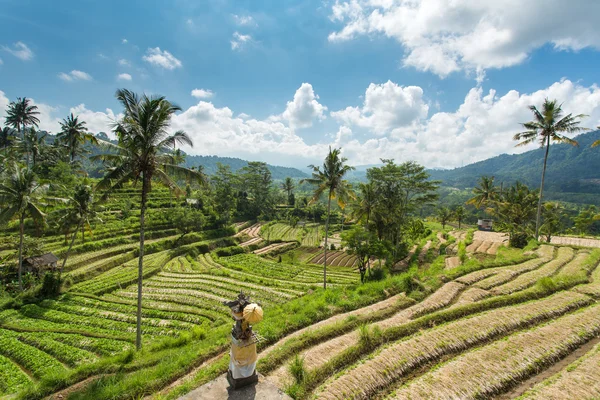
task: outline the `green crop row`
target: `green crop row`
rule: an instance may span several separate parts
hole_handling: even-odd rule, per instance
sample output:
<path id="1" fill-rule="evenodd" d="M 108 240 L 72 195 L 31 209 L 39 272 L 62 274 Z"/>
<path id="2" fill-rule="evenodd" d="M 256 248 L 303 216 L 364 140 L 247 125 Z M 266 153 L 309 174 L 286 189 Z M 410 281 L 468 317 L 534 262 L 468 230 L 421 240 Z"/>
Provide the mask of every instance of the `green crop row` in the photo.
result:
<path id="1" fill-rule="evenodd" d="M 0 354 L 11 359 L 35 377 L 39 379 L 48 374 L 60 370 L 64 370 L 64 366 L 57 360 L 48 354 L 34 347 L 28 345 L 18 340 L 16 332 L 0 329 Z"/>

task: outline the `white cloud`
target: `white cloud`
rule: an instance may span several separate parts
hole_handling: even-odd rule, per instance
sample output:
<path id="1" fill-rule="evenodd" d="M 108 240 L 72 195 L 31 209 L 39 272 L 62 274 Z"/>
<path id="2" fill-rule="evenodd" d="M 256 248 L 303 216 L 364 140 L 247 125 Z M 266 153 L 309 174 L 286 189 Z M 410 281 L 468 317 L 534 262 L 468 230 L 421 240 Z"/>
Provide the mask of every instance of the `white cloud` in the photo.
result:
<path id="1" fill-rule="evenodd" d="M 383 84 L 370 84 L 366 91 L 364 98 L 364 103 L 362 107 L 351 107 L 331 113 L 332 117 L 347 125 L 356 125 L 367 128 L 377 134 L 383 134 L 398 128 L 407 127 L 418 121 L 427 117 L 429 106 L 423 101 L 423 91 L 420 87 L 414 86 L 402 87 L 393 82 L 389 81 Z"/>
<path id="2" fill-rule="evenodd" d="M 95 112 L 87 109 L 83 103 L 69 109 L 69 113 L 79 116 L 79 119 L 85 121 L 89 131 L 95 134 L 103 131 L 113 138 L 112 131 L 112 126 L 118 119 L 122 118 L 122 114 L 115 114 L 112 109 L 108 108 L 103 112 Z"/>
<path id="3" fill-rule="evenodd" d="M 203 99 L 207 98 L 211 98 L 214 94 L 211 90 L 205 89 L 195 89 L 191 91 L 191 95 L 196 98 Z"/>
<path id="4" fill-rule="evenodd" d="M 2 46 L 2 49 L 7 52 L 24 61 L 30 60 L 34 57 L 34 53 L 32 51 L 24 42 L 18 41 L 11 47 L 6 46 Z"/>
<path id="5" fill-rule="evenodd" d="M 234 38 L 230 41 L 232 50 L 241 50 L 245 44 L 252 41 L 252 37 L 249 35 L 245 35 L 241 34 L 238 32 L 234 32 L 233 37 Z"/>
<path id="6" fill-rule="evenodd" d="M 129 61 L 125 59 L 121 59 L 118 61 L 118 65 L 127 67 L 131 65 Z"/>
<path id="7" fill-rule="evenodd" d="M 67 73 L 62 72 L 58 75 L 61 80 L 68 82 L 79 81 L 83 80 L 84 81 L 88 81 L 92 80 L 92 76 L 85 72 L 77 70 L 72 70 L 71 72 Z"/>
<path id="8" fill-rule="evenodd" d="M 122 73 L 117 76 L 117 80 L 126 81 L 130 81 L 132 80 L 132 76 L 130 74 L 126 73 Z"/>
<path id="9" fill-rule="evenodd" d="M 474 73 L 486 69 L 512 66 L 523 62 L 533 50 L 550 43 L 557 50 L 579 50 L 587 47 L 600 48 L 600 28 L 595 17 L 600 13 L 600 2 L 577 0 L 573 3 L 559 0 L 533 0 L 525 2 L 518 0 L 495 1 L 491 0 L 470 1 L 440 0 L 336 0 L 331 10 L 331 21 L 343 24 L 341 29 L 330 34 L 328 39 L 333 42 L 349 40 L 359 36 L 381 34 L 397 40 L 405 49 L 404 65 L 431 72 L 443 77 L 461 69 Z"/>
<path id="10" fill-rule="evenodd" d="M 233 14 L 232 16 L 236 24 L 240 26 L 257 26 L 257 25 L 253 17 L 249 15 L 239 15 Z"/>
<path id="11" fill-rule="evenodd" d="M 122 44 L 127 44 L 128 42 L 128 40 L 124 38 L 122 40 Z"/>
<path id="12" fill-rule="evenodd" d="M 317 119 L 321 120 L 325 119 L 324 112 L 328 109 L 318 102 L 319 96 L 315 94 L 312 85 L 308 83 L 303 83 L 296 92 L 292 101 L 287 102 L 286 108 L 281 117 L 288 121 L 291 127 L 296 128 L 303 128 L 312 126 L 313 120 Z"/>
<path id="13" fill-rule="evenodd" d="M 429 167 L 439 167 L 446 168 L 465 165 L 504 153 L 522 152 L 536 147 L 536 144 L 526 148 L 515 148 L 516 142 L 512 140 L 513 135 L 522 130 L 520 123 L 532 120 L 532 115 L 528 108 L 531 104 L 541 106 L 545 98 L 556 99 L 563 104 L 563 108 L 566 113 L 582 113 L 590 115 L 583 122 L 583 126 L 593 128 L 600 123 L 600 88 L 595 85 L 585 87 L 564 79 L 547 88 L 528 94 L 522 94 L 513 90 L 499 97 L 494 89 L 485 92 L 481 87 L 471 89 L 458 109 L 454 112 L 439 112 L 407 129 L 399 129 L 383 137 L 369 139 L 362 143 L 357 140 L 349 141 L 344 147 L 346 156 L 355 164 L 368 164 L 378 162 L 379 158 L 393 158 L 398 161 L 415 160 Z"/>
<path id="14" fill-rule="evenodd" d="M 166 50 L 163 51 L 158 47 L 154 48 L 149 48 L 145 56 L 143 56 L 143 60 L 151 64 L 168 70 L 173 70 L 182 67 L 181 61 L 174 57 L 171 53 Z"/>
<path id="15" fill-rule="evenodd" d="M 0 65 L 4 64 L 3 63 L 3 61 L 0 57 Z"/>
<path id="16" fill-rule="evenodd" d="M 484 90 L 481 86 L 470 89 L 460 106 L 453 112 L 438 112 L 425 119 L 418 117 L 408 125 L 394 128 L 379 136 L 368 135 L 369 127 L 360 126 L 361 116 L 366 106 L 360 107 L 357 122 L 346 121 L 319 143 L 307 144 L 293 124 L 281 115 L 260 120 L 226 107 L 218 108 L 209 102 L 201 101 L 173 117 L 171 130 L 185 130 L 194 140 L 194 149 L 184 149 L 192 154 L 233 156 L 285 165 L 303 166 L 321 162 L 329 146 L 341 147 L 350 164 L 357 165 L 378 163 L 381 158 L 392 158 L 399 162 L 414 160 L 428 167 L 454 167 L 478 161 L 504 153 L 522 152 L 535 147 L 515 148 L 514 134 L 522 129 L 520 123 L 531 120 L 532 116 L 527 107 L 532 104 L 540 106 L 546 97 L 562 102 L 565 112 L 589 114 L 582 125 L 593 128 L 600 124 L 600 88 L 596 85 L 586 87 L 568 80 L 562 80 L 546 88 L 530 93 L 520 93 L 513 90 L 499 96 L 494 89 Z M 40 109 L 40 129 L 58 132 L 60 120 L 70 112 L 80 115 L 92 132 L 110 132 L 112 122 L 121 117 L 109 109 L 98 111 L 88 110 L 82 103 L 69 111 L 34 102 Z M 9 102 L 7 96 L 0 90 L 0 119 Z M 309 92 L 304 84 L 296 93 L 301 96 L 294 96 L 294 102 Z M 380 90 L 383 85 L 374 85 Z M 318 111 L 312 118 L 318 118 Z"/>

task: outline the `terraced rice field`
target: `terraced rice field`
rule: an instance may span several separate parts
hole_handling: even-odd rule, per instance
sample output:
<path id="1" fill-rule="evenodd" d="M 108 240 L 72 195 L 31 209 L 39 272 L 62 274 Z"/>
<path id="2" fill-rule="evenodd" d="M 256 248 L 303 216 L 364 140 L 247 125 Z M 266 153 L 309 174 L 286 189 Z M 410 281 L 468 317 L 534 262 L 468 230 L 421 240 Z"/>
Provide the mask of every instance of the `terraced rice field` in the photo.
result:
<path id="1" fill-rule="evenodd" d="M 541 374 L 540 383 L 530 390 L 523 388 L 524 398 L 555 399 L 578 398 L 597 398 L 600 394 L 600 374 L 598 345 L 583 354 L 573 353 L 577 348 L 600 335 L 600 306 L 595 303 L 600 296 L 600 250 L 576 250 L 566 247 L 555 248 L 545 245 L 536 250 L 534 259 L 504 266 L 482 269 L 460 276 L 446 283 L 419 303 L 402 305 L 392 312 L 379 315 L 375 305 L 354 312 L 358 315 L 372 313 L 374 319 L 358 330 L 342 332 L 333 336 L 323 334 L 340 320 L 324 321 L 312 329 L 307 329 L 284 338 L 259 354 L 259 368 L 267 378 L 298 398 L 341 399 L 370 399 L 374 398 L 407 399 L 477 399 L 490 398 L 507 393 L 529 378 Z M 569 354 L 576 358 L 563 366 L 555 363 Z M 557 369 L 553 374 L 544 377 L 543 372 L 549 365 Z M 297 378 L 298 362 L 304 371 L 304 379 Z"/>
<path id="2" fill-rule="evenodd" d="M 327 265 L 343 267 L 353 267 L 357 265 L 357 261 L 356 257 L 347 253 L 343 251 L 327 251 Z M 324 263 L 325 255 L 323 251 L 321 251 L 308 261 L 312 264 L 316 264 L 323 265 Z"/>

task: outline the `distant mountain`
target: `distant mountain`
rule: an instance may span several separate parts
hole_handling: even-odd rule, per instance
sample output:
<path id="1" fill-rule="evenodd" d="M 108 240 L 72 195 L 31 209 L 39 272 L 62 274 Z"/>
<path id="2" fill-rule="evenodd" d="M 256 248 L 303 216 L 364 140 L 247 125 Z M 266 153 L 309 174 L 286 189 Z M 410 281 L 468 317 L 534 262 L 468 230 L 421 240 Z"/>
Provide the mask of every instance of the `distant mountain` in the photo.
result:
<path id="1" fill-rule="evenodd" d="M 186 155 L 185 167 L 192 167 L 203 166 L 206 174 L 213 175 L 217 170 L 217 164 L 229 165 L 234 172 L 244 167 L 248 164 L 248 161 L 237 158 L 213 156 L 200 156 Z M 279 180 L 284 179 L 287 177 L 296 178 L 305 178 L 309 175 L 295 168 L 269 165 L 268 163 L 268 167 L 272 175 L 273 179 Z"/>
<path id="2" fill-rule="evenodd" d="M 551 144 L 547 167 L 545 191 L 549 193 L 549 198 L 574 202 L 597 203 L 600 192 L 600 148 L 590 148 L 593 142 L 600 139 L 600 130 L 579 135 L 575 138 L 579 143 L 578 148 L 567 144 Z M 451 170 L 428 170 L 433 180 L 441 180 L 444 186 L 449 186 L 464 189 L 476 186 L 481 175 L 494 176 L 497 184 L 511 184 L 518 180 L 532 187 L 539 187 L 545 149 L 540 148 L 520 154 L 510 155 L 505 154 L 459 168 Z M 580 196 L 580 194 L 588 194 L 588 196 Z M 594 194 L 593 199 L 590 195 Z"/>

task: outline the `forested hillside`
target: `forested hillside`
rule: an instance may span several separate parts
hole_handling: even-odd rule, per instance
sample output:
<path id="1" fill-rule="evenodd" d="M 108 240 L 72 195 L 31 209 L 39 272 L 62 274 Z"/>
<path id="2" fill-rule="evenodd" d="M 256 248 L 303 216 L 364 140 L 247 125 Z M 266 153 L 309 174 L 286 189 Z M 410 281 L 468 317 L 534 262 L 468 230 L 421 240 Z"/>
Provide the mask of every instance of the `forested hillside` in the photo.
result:
<path id="1" fill-rule="evenodd" d="M 549 191 L 556 191 L 578 193 L 600 193 L 600 158 L 597 150 L 590 147 L 593 142 L 600 139 L 600 130 L 579 135 L 575 139 L 579 142 L 579 146 L 575 147 L 568 144 L 557 144 L 551 146 L 548 159 L 547 176 L 547 187 Z M 431 170 L 432 179 L 441 180 L 444 185 L 462 188 L 469 188 L 477 185 L 478 179 L 483 175 L 495 176 L 497 182 L 503 182 L 509 184 L 519 181 L 531 186 L 539 186 L 539 181 L 543 164 L 544 150 L 540 148 L 520 154 L 510 155 L 505 154 L 459 168 L 451 170 Z"/>

